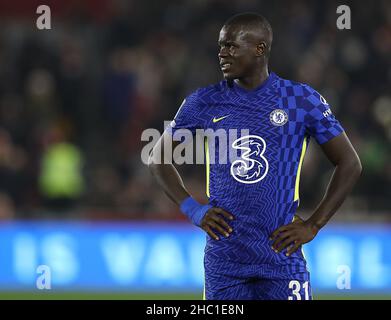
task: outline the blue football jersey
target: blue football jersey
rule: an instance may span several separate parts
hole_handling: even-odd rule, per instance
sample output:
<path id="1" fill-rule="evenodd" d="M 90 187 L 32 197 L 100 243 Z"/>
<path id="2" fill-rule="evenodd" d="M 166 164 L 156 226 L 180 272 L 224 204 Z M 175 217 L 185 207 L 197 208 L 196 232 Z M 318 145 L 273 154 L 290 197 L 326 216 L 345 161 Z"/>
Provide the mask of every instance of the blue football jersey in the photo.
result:
<path id="1" fill-rule="evenodd" d="M 256 89 L 250 91 L 225 80 L 217 84 L 196 90 L 184 100 L 171 125 L 173 132 L 186 128 L 195 133 L 197 129 L 228 130 L 236 129 L 238 134 L 221 148 L 215 141 L 213 154 L 210 149 L 210 141 L 206 142 L 207 192 L 211 206 L 220 207 L 233 214 L 235 218 L 230 224 L 234 231 L 228 238 L 223 236 L 217 241 L 207 236 L 207 244 L 205 250 L 206 259 L 235 262 L 248 265 L 264 265 L 268 273 L 275 273 L 274 267 L 280 268 L 281 272 L 305 272 L 306 264 L 300 249 L 288 258 L 283 251 L 277 254 L 271 248 L 270 235 L 277 228 L 292 221 L 299 202 L 299 182 L 300 172 L 306 150 L 311 136 L 321 145 L 342 133 L 343 129 L 332 113 L 328 104 L 322 96 L 308 85 L 280 78 L 275 73 L 271 73 L 266 81 Z M 236 156 L 220 163 L 221 152 L 230 153 L 233 149 Z"/>

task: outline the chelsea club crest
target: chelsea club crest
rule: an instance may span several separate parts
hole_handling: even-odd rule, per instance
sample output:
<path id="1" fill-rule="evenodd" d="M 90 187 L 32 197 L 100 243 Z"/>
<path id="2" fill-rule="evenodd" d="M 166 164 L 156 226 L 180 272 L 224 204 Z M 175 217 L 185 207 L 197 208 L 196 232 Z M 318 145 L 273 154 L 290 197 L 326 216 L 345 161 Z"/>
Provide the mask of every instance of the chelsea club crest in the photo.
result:
<path id="1" fill-rule="evenodd" d="M 274 109 L 270 114 L 270 121 L 273 125 L 277 126 L 281 126 L 285 124 L 288 120 L 288 116 L 286 112 L 284 110 L 280 109 Z"/>

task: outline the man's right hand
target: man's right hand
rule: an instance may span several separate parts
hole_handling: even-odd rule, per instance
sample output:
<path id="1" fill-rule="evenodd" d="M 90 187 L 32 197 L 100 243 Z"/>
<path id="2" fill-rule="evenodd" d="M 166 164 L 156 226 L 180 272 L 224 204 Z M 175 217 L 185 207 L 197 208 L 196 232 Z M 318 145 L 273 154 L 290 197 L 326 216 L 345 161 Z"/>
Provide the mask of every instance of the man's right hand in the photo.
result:
<path id="1" fill-rule="evenodd" d="M 211 237 L 216 240 L 220 240 L 216 232 L 217 232 L 226 237 L 229 237 L 233 230 L 229 225 L 224 219 L 225 218 L 232 221 L 234 218 L 231 214 L 224 210 L 220 208 L 213 207 L 208 210 L 202 219 L 200 227 Z"/>

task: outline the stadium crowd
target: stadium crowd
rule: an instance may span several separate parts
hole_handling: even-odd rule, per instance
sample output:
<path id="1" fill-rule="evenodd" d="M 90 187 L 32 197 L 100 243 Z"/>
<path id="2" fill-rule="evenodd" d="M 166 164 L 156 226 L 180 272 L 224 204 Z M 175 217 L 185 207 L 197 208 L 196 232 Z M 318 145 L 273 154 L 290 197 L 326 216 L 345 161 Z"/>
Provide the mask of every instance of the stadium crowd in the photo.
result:
<path id="1" fill-rule="evenodd" d="M 163 129 L 163 122 L 172 119 L 184 97 L 197 88 L 221 80 L 217 56 L 217 37 L 222 24 L 232 14 L 245 11 L 257 11 L 266 16 L 274 28 L 274 41 L 271 58 L 271 70 L 283 77 L 307 83 L 322 93 L 341 122 L 359 153 L 364 169 L 362 178 L 337 217 L 342 220 L 357 217 L 372 220 L 386 212 L 390 220 L 391 171 L 391 1 L 352 2 L 352 30 L 339 30 L 336 26 L 338 1 L 224 1 L 220 0 L 198 1 L 100 1 L 71 2 L 58 8 L 52 3 L 52 30 L 38 30 L 35 26 L 36 12 L 31 10 L 21 11 L 10 5 L 0 12 L 0 219 L 59 218 L 103 219 L 183 219 L 177 208 L 154 183 L 140 157 L 142 147 L 141 134 L 147 128 Z M 301 212 L 310 211 L 323 194 L 333 168 L 313 142 L 305 160 L 301 181 Z M 181 166 L 187 187 L 200 199 L 204 199 L 205 169 L 201 166 Z"/>

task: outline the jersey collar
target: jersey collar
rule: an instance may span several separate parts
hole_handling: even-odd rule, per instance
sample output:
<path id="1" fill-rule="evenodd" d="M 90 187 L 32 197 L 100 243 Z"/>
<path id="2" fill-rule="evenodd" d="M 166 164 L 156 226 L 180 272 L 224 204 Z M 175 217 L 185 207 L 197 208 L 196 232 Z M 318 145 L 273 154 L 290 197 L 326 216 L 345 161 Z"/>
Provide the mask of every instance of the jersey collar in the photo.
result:
<path id="1" fill-rule="evenodd" d="M 241 95 L 245 95 L 258 94 L 267 89 L 273 82 L 273 80 L 275 77 L 276 76 L 274 72 L 271 72 L 266 80 L 259 86 L 251 90 L 248 90 L 238 85 L 233 81 L 233 90 Z"/>

